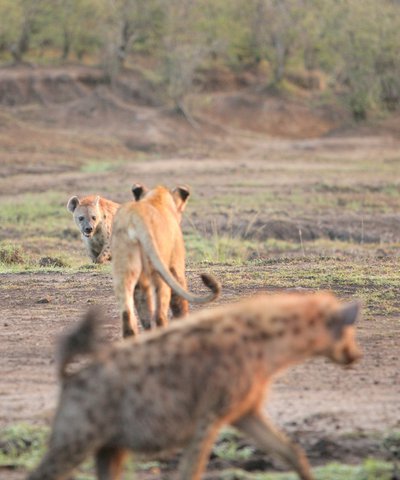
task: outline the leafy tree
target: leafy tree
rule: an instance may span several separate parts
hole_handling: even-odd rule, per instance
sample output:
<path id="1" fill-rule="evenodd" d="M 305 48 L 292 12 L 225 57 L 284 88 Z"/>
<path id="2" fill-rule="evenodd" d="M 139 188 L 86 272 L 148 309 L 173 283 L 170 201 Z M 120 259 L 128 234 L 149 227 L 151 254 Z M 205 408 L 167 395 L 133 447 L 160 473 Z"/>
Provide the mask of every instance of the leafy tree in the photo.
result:
<path id="1" fill-rule="evenodd" d="M 289 60 L 297 56 L 302 45 L 303 21 L 307 13 L 305 0 L 253 0 L 252 10 L 250 18 L 250 44 L 254 51 L 256 60 L 266 59 L 271 67 L 272 77 L 271 84 L 278 85 L 283 79 Z"/>
<path id="2" fill-rule="evenodd" d="M 61 51 L 60 56 L 61 60 L 66 60 L 72 52 L 79 58 L 77 59 L 82 59 L 85 54 L 89 54 L 99 50 L 101 46 L 102 24 L 103 23 L 106 9 L 104 0 L 55 0 L 53 4 L 54 24 L 58 34 L 57 40 Z"/>
<path id="3" fill-rule="evenodd" d="M 199 4 L 191 0 L 161 0 L 164 14 L 164 22 L 159 55 L 159 69 L 165 91 L 166 96 L 172 103 L 177 110 L 185 114 L 190 121 L 192 121 L 184 105 L 184 98 L 192 88 L 196 69 L 201 65 L 210 53 L 211 46 L 207 42 L 207 33 L 198 26 L 203 20 L 204 10 L 199 8 Z"/>
<path id="4" fill-rule="evenodd" d="M 28 51 L 30 47 L 31 38 L 37 27 L 37 21 L 40 14 L 40 10 L 44 5 L 42 0 L 15 0 L 15 2 L 6 1 L 2 0 L 0 4 L 0 13 L 2 20 L 0 28 L 3 49 L 7 49 L 11 54 L 15 62 L 21 62 L 24 56 Z"/>
<path id="5" fill-rule="evenodd" d="M 262 61 L 269 66 L 269 84 L 279 86 L 287 74 L 288 69 L 303 68 L 309 70 L 320 69 L 330 77 L 332 90 L 343 98 L 356 119 L 363 119 L 373 110 L 398 108 L 400 101 L 400 58 L 397 51 L 400 41 L 400 2 L 396 0 L 255 0 L 127 0 L 0 0 L 0 52 L 3 58 L 11 57 L 17 62 L 42 55 L 58 53 L 60 60 L 64 61 L 74 55 L 82 62 L 90 55 L 90 60 L 102 64 L 111 80 L 115 78 L 122 67 L 129 66 L 140 55 L 150 57 L 154 78 L 158 78 L 158 90 L 163 93 L 165 100 L 189 117 L 185 104 L 185 97 L 195 89 L 196 74 L 201 67 L 224 64 L 230 67 L 245 69 Z"/>
<path id="6" fill-rule="evenodd" d="M 107 0 L 107 11 L 103 28 L 103 60 L 104 66 L 110 78 L 114 78 L 125 63 L 130 53 L 134 50 L 151 50 L 153 46 L 160 42 L 160 32 L 163 16 L 159 0 Z"/>

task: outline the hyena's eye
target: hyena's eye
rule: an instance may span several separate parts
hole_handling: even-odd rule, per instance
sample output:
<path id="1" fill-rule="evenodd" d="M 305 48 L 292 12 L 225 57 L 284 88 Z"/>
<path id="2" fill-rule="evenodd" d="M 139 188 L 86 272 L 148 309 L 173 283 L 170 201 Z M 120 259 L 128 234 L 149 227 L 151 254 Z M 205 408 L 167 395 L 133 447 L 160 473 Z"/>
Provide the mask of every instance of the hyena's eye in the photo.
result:
<path id="1" fill-rule="evenodd" d="M 78 219 L 81 223 L 84 219 L 84 217 L 83 216 L 79 216 Z"/>
<path id="2" fill-rule="evenodd" d="M 96 220 L 96 216 L 92 216 L 92 220 L 95 221 Z"/>

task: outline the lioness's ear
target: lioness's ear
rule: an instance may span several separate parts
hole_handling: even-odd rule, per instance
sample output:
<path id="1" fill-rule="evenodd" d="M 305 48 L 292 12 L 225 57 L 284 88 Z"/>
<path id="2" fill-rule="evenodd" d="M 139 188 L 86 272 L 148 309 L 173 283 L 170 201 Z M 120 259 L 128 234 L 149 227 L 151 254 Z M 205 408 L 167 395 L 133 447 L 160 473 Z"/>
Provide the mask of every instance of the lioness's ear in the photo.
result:
<path id="1" fill-rule="evenodd" d="M 359 315 L 361 307 L 360 302 L 356 301 L 352 301 L 341 306 L 332 316 L 328 321 L 327 325 L 333 334 L 335 338 L 340 338 L 345 327 L 353 325 L 356 321 Z"/>
<path id="2" fill-rule="evenodd" d="M 178 212 L 182 213 L 186 207 L 187 202 L 190 195 L 190 189 L 186 185 L 182 185 L 175 188 L 172 192 L 177 208 Z"/>
<path id="3" fill-rule="evenodd" d="M 67 209 L 72 213 L 73 213 L 79 204 L 79 198 L 76 196 L 74 196 L 70 198 L 67 204 Z"/>
<path id="4" fill-rule="evenodd" d="M 147 187 L 146 187 L 138 183 L 133 185 L 131 190 L 133 195 L 135 199 L 135 201 L 139 201 L 144 195 L 148 190 Z"/>

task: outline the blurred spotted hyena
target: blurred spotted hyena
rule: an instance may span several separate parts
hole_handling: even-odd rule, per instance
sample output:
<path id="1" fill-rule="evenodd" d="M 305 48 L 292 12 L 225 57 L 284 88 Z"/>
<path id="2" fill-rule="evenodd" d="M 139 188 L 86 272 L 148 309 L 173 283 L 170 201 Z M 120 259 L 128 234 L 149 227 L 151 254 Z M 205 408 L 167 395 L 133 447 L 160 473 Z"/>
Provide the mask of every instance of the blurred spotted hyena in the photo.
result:
<path id="1" fill-rule="evenodd" d="M 233 304 L 191 314 L 184 322 L 106 347 L 98 345 L 96 338 L 97 314 L 92 311 L 78 327 L 63 339 L 59 351 L 59 368 L 62 384 L 61 394 L 47 453 L 38 468 L 29 476 L 29 480 L 52 480 L 63 479 L 88 456 L 95 455 L 98 479 L 119 479 L 126 451 L 156 455 L 173 447 L 184 447 L 176 478 L 183 480 L 200 480 L 218 430 L 225 424 L 233 425 L 254 440 L 258 446 L 283 458 L 298 474 L 302 480 L 312 480 L 313 476 L 304 451 L 275 428 L 263 411 L 266 389 L 278 371 L 315 356 L 324 356 L 339 364 L 348 365 L 361 357 L 355 340 L 354 324 L 359 313 L 358 303 L 341 304 L 333 295 L 325 293 L 309 294 L 292 293 L 272 296 L 262 295 Z M 73 374 L 70 363 L 79 354 L 88 354 L 88 363 Z"/>

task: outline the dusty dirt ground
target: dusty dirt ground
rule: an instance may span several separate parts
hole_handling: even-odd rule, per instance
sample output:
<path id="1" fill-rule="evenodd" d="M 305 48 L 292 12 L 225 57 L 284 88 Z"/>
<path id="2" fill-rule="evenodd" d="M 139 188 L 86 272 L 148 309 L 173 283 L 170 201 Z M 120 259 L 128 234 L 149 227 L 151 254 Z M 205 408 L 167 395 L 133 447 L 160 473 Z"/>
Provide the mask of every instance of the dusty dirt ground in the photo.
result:
<path id="1" fill-rule="evenodd" d="M 240 238 L 279 239 L 299 244 L 299 228 L 304 242 L 322 238 L 354 242 L 351 252 L 336 252 L 342 259 L 351 254 L 359 264 L 399 263 L 400 224 L 398 196 L 384 196 L 386 187 L 399 188 L 400 159 L 398 154 L 400 143 L 394 136 L 363 136 L 316 138 L 312 140 L 274 138 L 264 133 L 239 130 L 235 123 L 222 133 L 206 126 L 199 132 L 188 126 L 184 119 L 173 118 L 142 101 L 119 108 L 104 101 L 93 101 L 96 94 L 104 100 L 103 90 L 90 90 L 86 85 L 80 90 L 70 89 L 71 94 L 61 106 L 47 99 L 48 105 L 27 102 L 0 110 L 0 198 L 2 202 L 19 201 L 26 195 L 38 195 L 57 192 L 63 204 L 72 195 L 98 192 L 117 201 L 130 200 L 130 184 L 138 180 L 149 185 L 187 183 L 193 187 L 194 197 L 184 223 L 185 232 L 193 229 L 207 236 L 217 227 L 219 235 L 229 232 Z M 305 446 L 313 465 L 331 460 L 356 463 L 369 456 L 391 458 L 382 446 L 382 435 L 400 429 L 400 325 L 398 297 L 391 300 L 390 314 L 384 314 L 374 307 L 367 308 L 358 330 L 365 358 L 347 371 L 320 360 L 298 366 L 277 380 L 271 391 L 266 408 L 276 423 Z M 119 326 L 110 273 L 106 268 L 76 272 L 1 273 L 0 278 L 0 351 L 0 428 L 19 422 L 49 425 L 56 403 L 58 389 L 54 365 L 55 341 L 65 327 L 76 321 L 90 303 L 103 304 L 109 319 L 106 328 L 110 341 L 119 337 Z M 198 273 L 210 269 L 222 280 L 224 291 L 220 303 L 276 285 L 250 281 L 266 274 L 273 278 L 280 275 L 281 263 L 254 263 L 244 266 L 221 265 L 189 266 L 189 282 L 192 290 L 199 290 Z M 64 251 L 86 261 L 81 243 L 66 210 L 62 223 L 70 226 L 53 234 Z M 24 240 L 24 231 L 3 226 L 0 230 L 0 241 Z M 33 244 L 31 231 L 25 243 L 37 257 L 46 255 L 46 245 Z M 298 248 L 286 253 L 299 260 L 293 266 L 293 274 L 307 267 L 308 260 L 299 258 Z M 338 285 L 334 290 L 344 297 L 357 296 L 357 287 L 348 288 Z M 24 477 L 24 471 L 0 471 L 1 478 L 18 480 Z M 83 166 L 93 161 L 108 162 L 105 169 L 84 170 Z M 362 200 L 365 209 L 361 214 L 353 205 Z M 314 254 L 317 248 L 311 244 L 302 247 Z M 315 195 L 320 195 L 325 203 L 314 203 Z M 280 254 L 272 250 L 267 258 L 278 258 Z M 374 204 L 368 209 L 369 195 L 374 195 Z M 145 473 L 142 478 L 157 478 L 157 474 Z M 209 470 L 219 468 L 213 459 Z M 36 236 L 42 235 L 39 219 Z M 289 282 L 280 288 L 295 286 Z"/>

